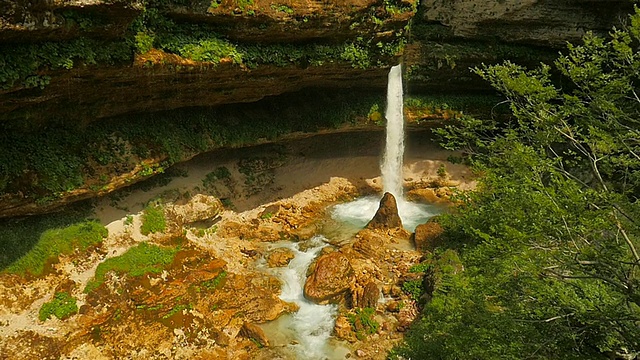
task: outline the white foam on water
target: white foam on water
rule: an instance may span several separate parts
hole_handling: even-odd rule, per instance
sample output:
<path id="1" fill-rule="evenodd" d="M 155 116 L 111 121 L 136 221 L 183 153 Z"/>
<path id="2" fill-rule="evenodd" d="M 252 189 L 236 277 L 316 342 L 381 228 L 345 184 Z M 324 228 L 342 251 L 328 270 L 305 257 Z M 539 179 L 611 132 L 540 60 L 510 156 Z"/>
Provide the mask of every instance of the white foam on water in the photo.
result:
<path id="1" fill-rule="evenodd" d="M 380 196 L 366 196 L 351 202 L 336 205 L 331 211 L 331 215 L 334 220 L 347 223 L 357 229 L 363 228 L 374 216 L 379 206 Z M 397 202 L 399 216 L 405 229 L 412 232 L 415 231 L 416 226 L 425 222 L 442 211 L 437 206 L 433 205 L 415 203 L 401 200 Z"/>
<path id="2" fill-rule="evenodd" d="M 304 250 L 300 250 L 301 243 L 289 243 L 282 246 L 291 249 L 295 255 L 287 267 L 275 270 L 283 282 L 282 291 L 280 298 L 288 302 L 293 302 L 299 306 L 299 310 L 291 315 L 281 317 L 274 326 L 279 329 L 269 329 L 270 332 L 277 331 L 284 333 L 286 338 L 294 339 L 296 343 L 288 345 L 293 351 L 298 359 L 318 360 L 343 358 L 350 350 L 329 341 L 333 330 L 338 310 L 337 305 L 318 305 L 306 299 L 303 290 L 307 270 L 312 261 L 316 258 L 323 247 L 327 246 L 324 236 L 319 235 L 314 237 L 307 242 Z"/>

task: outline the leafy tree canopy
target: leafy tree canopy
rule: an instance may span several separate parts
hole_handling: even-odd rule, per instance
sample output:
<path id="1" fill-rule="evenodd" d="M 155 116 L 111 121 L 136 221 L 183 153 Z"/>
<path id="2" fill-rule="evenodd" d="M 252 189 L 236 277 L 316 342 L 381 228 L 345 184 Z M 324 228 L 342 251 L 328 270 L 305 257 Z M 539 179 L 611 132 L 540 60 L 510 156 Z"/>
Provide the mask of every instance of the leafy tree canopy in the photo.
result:
<path id="1" fill-rule="evenodd" d="M 444 281 L 424 309 L 422 317 L 407 336 L 406 344 L 394 351 L 395 356 L 414 359 L 563 359 L 634 358 L 640 350 L 640 258 L 638 254 L 640 234 L 640 60 L 640 12 L 637 8 L 625 28 L 612 30 L 608 40 L 588 33 L 582 45 L 572 46 L 550 66 L 542 64 L 538 69 L 528 70 L 510 62 L 495 66 L 483 66 L 473 70 L 504 95 L 513 115 L 509 120 L 490 120 L 462 119 L 459 124 L 438 130 L 447 148 L 465 150 L 481 176 L 478 190 L 460 196 L 460 204 L 455 212 L 440 218 L 450 245 L 460 252 L 466 270 Z"/>

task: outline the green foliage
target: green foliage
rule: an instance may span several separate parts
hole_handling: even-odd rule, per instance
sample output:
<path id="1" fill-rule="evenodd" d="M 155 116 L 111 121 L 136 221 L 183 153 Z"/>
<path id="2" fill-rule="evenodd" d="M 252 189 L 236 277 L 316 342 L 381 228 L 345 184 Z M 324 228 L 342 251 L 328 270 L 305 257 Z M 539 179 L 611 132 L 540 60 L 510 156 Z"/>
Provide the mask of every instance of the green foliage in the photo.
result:
<path id="1" fill-rule="evenodd" d="M 224 166 L 219 166 L 215 170 L 211 172 L 206 174 L 204 179 L 202 181 L 203 186 L 206 188 L 211 188 L 216 181 L 230 179 L 231 174 L 228 168 Z"/>
<path id="2" fill-rule="evenodd" d="M 112 270 L 119 274 L 125 274 L 136 277 L 149 273 L 158 274 L 168 265 L 172 262 L 178 250 L 177 248 L 168 248 L 151 245 L 143 242 L 136 246 L 131 248 L 121 256 L 110 258 L 98 265 L 94 279 L 90 280 L 84 290 L 85 293 L 90 293 L 104 283 L 106 274 Z"/>
<path id="3" fill-rule="evenodd" d="M 59 255 L 71 255 L 75 250 L 83 251 L 92 246 L 99 245 L 108 234 L 107 229 L 96 221 L 87 221 L 60 228 L 54 228 L 43 231 L 37 243 L 25 254 L 6 268 L 8 272 L 23 274 L 41 275 L 45 269 L 45 265 L 49 262 L 55 261 Z"/>
<path id="4" fill-rule="evenodd" d="M 375 312 L 374 308 L 367 307 L 362 309 L 358 308 L 355 309 L 355 313 L 348 313 L 347 316 L 348 321 L 349 321 L 356 333 L 356 337 L 360 340 L 364 340 L 365 336 L 375 334 L 378 330 L 380 326 L 378 322 L 373 319 Z"/>
<path id="5" fill-rule="evenodd" d="M 141 219 L 142 225 L 141 223 L 140 232 L 144 235 L 149 235 L 150 233 L 161 232 L 166 231 L 166 221 L 163 208 L 160 206 L 153 204 L 149 204 L 144 210 Z"/>
<path id="6" fill-rule="evenodd" d="M 57 317 L 58 319 L 63 320 L 78 312 L 78 308 L 77 306 L 76 299 L 66 292 L 59 292 L 54 295 L 54 299 L 49 302 L 44 303 L 39 311 L 39 315 L 38 317 L 40 321 L 44 321 L 48 319 L 53 315 Z"/>
<path id="7" fill-rule="evenodd" d="M 30 44 L 0 44 L 0 89 L 8 89 L 18 84 L 27 87 L 38 87 L 43 88 L 49 81 L 50 77 L 36 75 L 37 70 L 44 68 L 54 69 L 69 69 L 79 66 L 87 66 L 99 64 L 115 64 L 132 60 L 132 51 L 129 45 L 123 42 L 92 39 L 86 38 L 80 38 L 72 40 L 59 42 L 49 42 Z"/>
<path id="8" fill-rule="evenodd" d="M 154 37 L 150 35 L 143 32 L 139 32 L 135 35 L 136 49 L 137 53 L 142 54 L 146 53 L 147 52 L 153 48 L 154 41 Z"/>
<path id="9" fill-rule="evenodd" d="M 441 178 L 446 178 L 447 176 L 446 166 L 444 164 L 440 164 L 437 170 L 437 175 Z"/>
<path id="10" fill-rule="evenodd" d="M 410 280 L 403 282 L 402 286 L 402 290 L 409 295 L 416 301 L 418 301 L 424 291 L 422 284 L 422 279 L 413 279 L 415 280 Z"/>
<path id="11" fill-rule="evenodd" d="M 510 62 L 497 66 L 487 66 L 474 70 L 507 97 L 513 117 L 506 121 L 480 121 L 470 118 L 462 118 L 459 125 L 438 131 L 447 147 L 467 150 L 478 173 L 482 175 L 478 190 L 458 197 L 459 205 L 454 213 L 439 218 L 448 244 L 461 252 L 465 272 L 454 272 L 437 284 L 432 300 L 425 306 L 422 316 L 407 336 L 405 345 L 395 350 L 393 355 L 407 358 L 468 359 L 592 359 L 635 356 L 640 350 L 640 292 L 638 288 L 640 260 L 637 250 L 640 243 L 640 157 L 640 103 L 635 94 L 635 86 L 639 81 L 640 11 L 636 10 L 628 29 L 612 31 L 610 41 L 587 34 L 581 46 L 572 46 L 554 64 L 562 81 L 562 87 L 555 86 L 550 65 L 529 71 Z"/>

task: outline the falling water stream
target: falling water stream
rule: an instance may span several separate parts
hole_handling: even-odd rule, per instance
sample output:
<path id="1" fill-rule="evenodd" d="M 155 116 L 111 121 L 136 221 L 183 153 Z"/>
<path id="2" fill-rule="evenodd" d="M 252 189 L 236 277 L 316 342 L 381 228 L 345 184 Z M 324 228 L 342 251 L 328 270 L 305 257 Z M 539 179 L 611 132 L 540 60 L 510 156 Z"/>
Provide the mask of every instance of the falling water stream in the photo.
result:
<path id="1" fill-rule="evenodd" d="M 285 247 L 293 251 L 295 258 L 284 268 L 273 270 L 283 283 L 281 299 L 298 304 L 299 309 L 296 313 L 285 315 L 263 327 L 270 338 L 274 350 L 279 358 L 318 360 L 344 359 L 349 353 L 347 345 L 331 337 L 338 309 L 336 305 L 318 305 L 304 298 L 303 290 L 307 268 L 329 241 L 333 244 L 342 242 L 337 237 L 351 238 L 373 218 L 380 201 L 380 196 L 367 196 L 348 203 L 336 205 L 331 211 L 332 225 L 323 231 L 324 235 L 318 235 L 307 241 L 298 243 L 282 242 L 274 246 Z M 392 68 L 389 74 L 386 112 L 387 124 L 386 147 L 381 166 L 384 191 L 392 193 L 397 199 L 399 214 L 406 229 L 412 232 L 418 224 L 422 223 L 439 212 L 437 206 L 413 203 L 403 200 L 403 176 L 402 171 L 404 150 L 403 92 L 402 88 L 401 65 Z"/>
<path id="2" fill-rule="evenodd" d="M 404 151 L 404 127 L 403 104 L 403 91 L 401 65 L 397 65 L 391 68 L 388 77 L 386 119 L 387 123 L 386 130 L 386 138 L 385 151 L 381 167 L 383 187 L 384 191 L 392 194 L 397 199 L 402 199 L 403 193 L 402 189 L 403 183 L 403 176 L 402 171 Z"/>

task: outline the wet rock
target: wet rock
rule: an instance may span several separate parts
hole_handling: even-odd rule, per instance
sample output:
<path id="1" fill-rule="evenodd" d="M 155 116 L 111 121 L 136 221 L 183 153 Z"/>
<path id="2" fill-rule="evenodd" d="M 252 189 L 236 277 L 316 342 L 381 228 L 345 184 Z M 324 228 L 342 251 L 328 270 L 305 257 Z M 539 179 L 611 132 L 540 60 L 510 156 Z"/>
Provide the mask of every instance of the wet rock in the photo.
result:
<path id="1" fill-rule="evenodd" d="M 167 210 L 170 217 L 172 217 L 176 223 L 181 225 L 211 219 L 217 216 L 223 209 L 223 205 L 218 198 L 201 194 L 197 194 L 191 198 L 187 204 L 183 205 L 174 205 Z"/>
<path id="2" fill-rule="evenodd" d="M 287 266 L 291 260 L 296 256 L 293 251 L 287 248 L 279 248 L 272 251 L 267 257 L 267 263 L 269 267 L 280 267 Z"/>
<path id="3" fill-rule="evenodd" d="M 334 303 L 339 303 L 345 300 L 345 296 L 355 281 L 355 275 L 348 258 L 340 252 L 334 252 L 319 257 L 315 264 L 314 270 L 307 279 L 304 288 L 304 294 L 306 298 L 319 304 Z"/>
<path id="4" fill-rule="evenodd" d="M 427 223 L 421 224 L 416 227 L 413 239 L 416 249 L 424 251 L 432 251 L 441 244 L 442 235 L 444 230 L 438 223 L 430 219 Z"/>
<path id="5" fill-rule="evenodd" d="M 249 249 L 243 248 L 239 251 L 242 253 L 250 257 L 254 257 L 259 253 L 254 249 Z"/>
<path id="6" fill-rule="evenodd" d="M 378 209 L 372 220 L 366 226 L 367 229 L 386 229 L 402 227 L 402 222 L 398 214 L 397 204 L 394 196 L 388 192 L 383 195 Z"/>
<path id="7" fill-rule="evenodd" d="M 254 324 L 250 323 L 245 323 L 242 328 L 240 334 L 245 337 L 251 339 L 255 341 L 262 347 L 269 347 L 269 342 L 262 328 Z"/>

